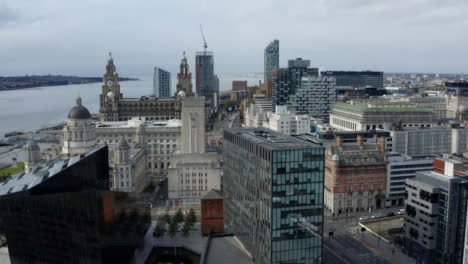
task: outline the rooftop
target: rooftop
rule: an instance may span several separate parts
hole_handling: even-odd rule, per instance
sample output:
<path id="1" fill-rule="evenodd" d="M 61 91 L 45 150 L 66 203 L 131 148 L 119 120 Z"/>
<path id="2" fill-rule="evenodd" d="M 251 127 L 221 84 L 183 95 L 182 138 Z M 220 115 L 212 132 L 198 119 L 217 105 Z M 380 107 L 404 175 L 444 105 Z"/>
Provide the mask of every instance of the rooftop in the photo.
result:
<path id="1" fill-rule="evenodd" d="M 223 199 L 223 198 L 220 192 L 216 190 L 212 189 L 212 190 L 208 192 L 205 196 L 202 197 L 202 200 L 219 199 Z"/>
<path id="2" fill-rule="evenodd" d="M 288 149 L 320 147 L 317 144 L 294 137 L 286 135 L 264 128 L 257 127 L 259 128 L 230 128 L 225 131 L 239 136 L 249 141 L 262 146 L 268 149 Z"/>
<path id="3" fill-rule="evenodd" d="M 27 173 L 22 173 L 15 175 L 8 181 L 3 182 L 3 184 L 0 184 L 0 196 L 19 192 L 28 190 L 39 184 L 44 181 L 54 176 L 58 173 L 92 154 L 101 148 L 97 148 L 87 153 L 67 159 L 57 159 L 38 168 L 31 172 Z"/>
<path id="4" fill-rule="evenodd" d="M 357 104 L 341 103 L 337 103 L 334 105 L 334 109 L 338 109 L 355 111 L 362 112 L 416 112 L 433 112 L 433 110 L 428 108 L 406 107 L 380 107 L 372 106 L 374 107 L 369 107 L 369 105 L 363 104 Z M 397 105 L 402 105 L 402 103 L 397 103 Z M 406 104 L 410 104 L 412 103 L 408 103 Z"/>
<path id="5" fill-rule="evenodd" d="M 381 154 L 378 144 L 365 144 L 361 147 L 357 145 L 343 145 L 342 147 L 332 146 L 329 149 L 334 160 L 338 160 L 341 166 L 360 166 L 367 165 L 365 166 L 374 165 L 386 165 L 384 155 Z"/>
<path id="6" fill-rule="evenodd" d="M 135 117 L 127 121 L 107 122 L 97 122 L 96 125 L 97 128 L 136 128 L 142 124 L 146 127 L 148 128 L 165 127 L 171 127 L 169 128 L 177 127 L 181 127 L 182 123 L 181 120 L 177 119 L 173 119 L 165 121 L 148 121 L 143 117 Z"/>

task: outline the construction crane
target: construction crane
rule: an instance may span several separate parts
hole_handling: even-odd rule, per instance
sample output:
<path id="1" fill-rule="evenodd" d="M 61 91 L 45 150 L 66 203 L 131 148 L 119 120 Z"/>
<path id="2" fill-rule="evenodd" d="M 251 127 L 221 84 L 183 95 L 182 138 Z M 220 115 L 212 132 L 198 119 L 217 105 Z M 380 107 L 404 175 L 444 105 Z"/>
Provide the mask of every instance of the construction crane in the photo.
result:
<path id="1" fill-rule="evenodd" d="M 200 28 L 202 36 L 204 43 L 203 48 L 204 46 L 205 53 L 208 47 L 205 39 L 205 38 L 202 27 L 201 23 L 200 26 Z"/>

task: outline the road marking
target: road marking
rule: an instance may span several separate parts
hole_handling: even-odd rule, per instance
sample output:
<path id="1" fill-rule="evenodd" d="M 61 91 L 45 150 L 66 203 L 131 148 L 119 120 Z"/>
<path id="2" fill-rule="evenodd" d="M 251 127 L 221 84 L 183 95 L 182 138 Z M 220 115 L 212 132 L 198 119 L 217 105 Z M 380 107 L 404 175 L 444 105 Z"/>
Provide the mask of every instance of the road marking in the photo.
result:
<path id="1" fill-rule="evenodd" d="M 330 252 L 340 259 L 344 262 L 348 264 L 352 264 L 342 257 L 336 252 L 329 247 L 327 245 L 323 244 L 323 247 L 327 248 Z"/>

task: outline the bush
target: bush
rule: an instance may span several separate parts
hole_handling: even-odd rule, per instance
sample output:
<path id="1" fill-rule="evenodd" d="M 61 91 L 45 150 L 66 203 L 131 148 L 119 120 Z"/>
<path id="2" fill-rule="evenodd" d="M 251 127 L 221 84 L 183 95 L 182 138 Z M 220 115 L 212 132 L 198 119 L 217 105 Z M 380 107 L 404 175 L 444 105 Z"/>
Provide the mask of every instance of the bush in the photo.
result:
<path id="1" fill-rule="evenodd" d="M 166 213 L 161 217 L 161 221 L 166 223 L 169 224 L 171 223 L 171 218 L 169 214 L 167 213 Z"/>
<path id="2" fill-rule="evenodd" d="M 157 226 L 156 226 L 154 231 L 153 234 L 154 236 L 158 237 L 162 236 L 165 232 L 165 230 L 162 225 L 160 221 Z"/>

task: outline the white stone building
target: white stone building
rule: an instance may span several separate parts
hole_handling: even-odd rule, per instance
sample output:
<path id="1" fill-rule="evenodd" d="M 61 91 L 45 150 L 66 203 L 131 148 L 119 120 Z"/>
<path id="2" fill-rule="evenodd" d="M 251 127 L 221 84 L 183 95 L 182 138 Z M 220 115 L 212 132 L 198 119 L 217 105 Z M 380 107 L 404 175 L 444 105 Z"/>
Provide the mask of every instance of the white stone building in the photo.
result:
<path id="1" fill-rule="evenodd" d="M 113 157 L 110 161 L 111 173 L 111 189 L 118 191 L 136 193 L 140 193 L 145 189 L 149 182 L 149 178 L 147 174 L 147 157 L 145 148 L 131 148 L 123 137 L 121 137 L 118 142 L 115 148 Z"/>
<path id="2" fill-rule="evenodd" d="M 91 149 L 96 146 L 96 141 L 95 126 L 93 123 L 91 115 L 88 109 L 82 105 L 82 101 L 79 96 L 76 101 L 77 105 L 70 110 L 66 123 L 62 131 L 61 140 L 62 154 L 66 156 L 72 156 L 82 154 L 87 152 Z"/>
<path id="3" fill-rule="evenodd" d="M 257 94 L 259 95 L 254 95 L 252 101 L 245 110 L 245 116 L 244 127 L 262 127 L 264 122 L 267 118 L 268 112 L 272 112 L 272 101 L 268 99 L 262 94 Z"/>
<path id="4" fill-rule="evenodd" d="M 221 174 L 222 170 L 219 155 L 214 152 L 205 152 L 205 128 L 204 101 L 204 97 L 187 97 L 182 100 L 182 145 L 181 150 L 176 152 L 171 155 L 168 173 L 168 193 L 169 199 L 176 200 L 191 200 L 191 203 L 198 203 L 201 198 L 212 189 L 220 190 L 221 178 Z"/>
<path id="5" fill-rule="evenodd" d="M 433 109 L 415 107 L 414 103 L 406 102 L 393 102 L 388 100 L 376 99 L 372 100 L 353 100 L 347 103 L 339 103 L 335 104 L 330 114 L 330 124 L 337 129 L 347 131 L 365 131 L 379 129 L 383 129 L 385 123 L 401 123 L 403 127 L 430 127 L 438 123 Z"/>
<path id="6" fill-rule="evenodd" d="M 105 144 L 109 145 L 110 152 L 112 153 L 120 138 L 124 138 L 132 148 L 146 148 L 147 156 L 147 169 L 152 181 L 155 182 L 165 178 L 167 176 L 167 172 L 169 165 L 169 158 L 172 153 L 180 148 L 181 142 L 181 120 L 153 121 L 148 121 L 144 118 L 133 118 L 127 121 L 111 122 L 100 122 L 96 123 L 96 138 L 98 144 Z"/>
<path id="7" fill-rule="evenodd" d="M 28 173 L 33 172 L 39 163 L 41 159 L 40 154 L 40 149 L 37 143 L 32 139 L 30 139 L 24 147 L 26 159 L 25 162 L 25 173 Z"/>
<path id="8" fill-rule="evenodd" d="M 270 113 L 268 121 L 266 128 L 288 135 L 300 135 L 310 133 L 310 117 L 304 114 L 302 115 L 295 114 L 287 110 L 287 106 L 281 106 L 277 105 L 275 108 L 275 113 Z"/>

